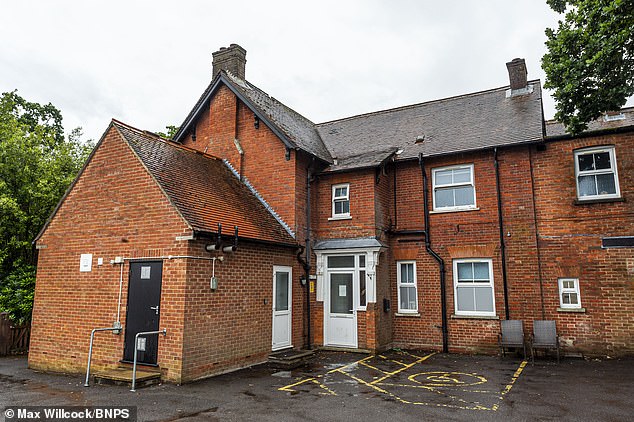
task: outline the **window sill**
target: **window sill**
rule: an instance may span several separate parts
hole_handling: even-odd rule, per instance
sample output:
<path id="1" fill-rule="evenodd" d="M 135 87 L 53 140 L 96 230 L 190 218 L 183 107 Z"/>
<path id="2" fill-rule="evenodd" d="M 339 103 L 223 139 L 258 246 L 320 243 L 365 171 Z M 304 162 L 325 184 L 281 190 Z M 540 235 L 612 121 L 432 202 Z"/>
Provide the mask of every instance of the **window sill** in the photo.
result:
<path id="1" fill-rule="evenodd" d="M 345 220 L 349 220 L 353 218 L 350 216 L 335 216 L 333 217 L 328 218 L 328 221 Z"/>
<path id="2" fill-rule="evenodd" d="M 465 212 L 474 211 L 478 211 L 481 209 L 478 207 L 473 208 L 450 209 L 446 209 L 433 210 L 428 213 L 430 214 L 441 214 L 446 213 Z"/>
<path id="3" fill-rule="evenodd" d="M 401 317 L 415 317 L 419 318 L 420 316 L 421 315 L 417 312 L 398 312 L 394 314 L 396 315 L 394 316 Z"/>
<path id="4" fill-rule="evenodd" d="M 604 198 L 582 199 L 577 199 L 574 201 L 574 205 L 596 204 L 601 203 L 625 202 L 625 199 L 622 197 L 614 197 L 612 198 Z"/>
<path id="5" fill-rule="evenodd" d="M 571 313 L 585 313 L 587 309 L 583 308 L 562 308 L 560 307 L 556 309 L 558 312 Z"/>
<path id="6" fill-rule="evenodd" d="M 498 320 L 501 318 L 497 315 L 493 315 L 489 316 L 483 315 L 460 315 L 454 314 L 450 316 L 453 319 L 472 319 L 493 320 Z"/>

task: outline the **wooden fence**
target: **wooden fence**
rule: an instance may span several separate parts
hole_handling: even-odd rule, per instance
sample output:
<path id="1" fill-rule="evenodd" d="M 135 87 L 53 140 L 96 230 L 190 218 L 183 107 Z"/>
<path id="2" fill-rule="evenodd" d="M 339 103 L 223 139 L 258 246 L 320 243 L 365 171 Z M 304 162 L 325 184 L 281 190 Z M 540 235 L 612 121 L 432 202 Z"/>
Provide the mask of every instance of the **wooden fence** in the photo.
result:
<path id="1" fill-rule="evenodd" d="M 28 352 L 29 341 L 30 337 L 30 324 L 18 326 L 13 324 L 9 319 L 7 313 L 0 313 L 0 356 L 4 356 L 10 354 L 23 354 Z"/>

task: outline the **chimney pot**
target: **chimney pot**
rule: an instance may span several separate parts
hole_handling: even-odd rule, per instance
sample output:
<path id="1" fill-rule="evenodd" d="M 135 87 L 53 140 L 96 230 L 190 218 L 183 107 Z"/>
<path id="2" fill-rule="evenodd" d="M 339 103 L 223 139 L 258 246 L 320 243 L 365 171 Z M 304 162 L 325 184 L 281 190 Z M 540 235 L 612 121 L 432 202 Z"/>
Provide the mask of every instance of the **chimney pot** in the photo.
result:
<path id="1" fill-rule="evenodd" d="M 514 91 L 527 88 L 527 70 L 525 60 L 520 58 L 516 58 L 509 62 L 506 63 L 507 69 L 509 74 L 510 86 L 511 91 Z"/>
<path id="2" fill-rule="evenodd" d="M 213 61 L 213 78 L 215 78 L 220 71 L 223 70 L 232 74 L 240 79 L 245 79 L 246 50 L 237 44 L 230 44 L 230 47 L 222 47 L 216 52 L 212 53 Z"/>

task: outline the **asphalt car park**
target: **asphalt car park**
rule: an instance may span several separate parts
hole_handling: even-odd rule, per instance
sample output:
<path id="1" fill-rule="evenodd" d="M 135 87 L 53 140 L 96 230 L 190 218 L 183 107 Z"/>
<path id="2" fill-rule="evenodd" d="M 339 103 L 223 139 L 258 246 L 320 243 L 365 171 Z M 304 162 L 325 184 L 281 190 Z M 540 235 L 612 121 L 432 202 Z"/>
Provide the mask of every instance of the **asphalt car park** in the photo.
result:
<path id="1" fill-rule="evenodd" d="M 473 356 L 446 354 L 407 350 L 392 350 L 376 355 L 319 351 L 305 366 L 289 371 L 264 364 L 184 385 L 163 384 L 140 389 L 133 393 L 123 386 L 93 385 L 83 388 L 83 375 L 41 374 L 27 369 L 25 358 L 0 358 L 0 408 L 23 405 L 62 406 L 137 406 L 139 421 L 203 421 L 226 420 L 282 421 L 397 420 L 550 420 L 627 421 L 634 415 L 634 359 L 563 359 L 559 365 L 552 359 L 538 359 L 534 365 L 519 357 Z"/>

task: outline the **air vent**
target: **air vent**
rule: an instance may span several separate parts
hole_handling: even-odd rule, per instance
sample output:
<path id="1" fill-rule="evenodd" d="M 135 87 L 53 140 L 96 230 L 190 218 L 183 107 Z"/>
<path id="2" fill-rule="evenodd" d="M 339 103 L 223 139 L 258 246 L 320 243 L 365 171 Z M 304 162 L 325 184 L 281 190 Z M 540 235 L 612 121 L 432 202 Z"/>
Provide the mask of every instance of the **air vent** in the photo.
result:
<path id="1" fill-rule="evenodd" d="M 611 237 L 602 239 L 602 248 L 634 248 L 634 236 L 625 236 L 621 237 Z"/>

